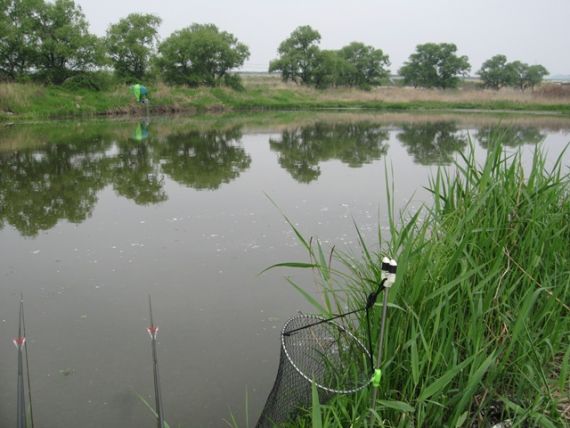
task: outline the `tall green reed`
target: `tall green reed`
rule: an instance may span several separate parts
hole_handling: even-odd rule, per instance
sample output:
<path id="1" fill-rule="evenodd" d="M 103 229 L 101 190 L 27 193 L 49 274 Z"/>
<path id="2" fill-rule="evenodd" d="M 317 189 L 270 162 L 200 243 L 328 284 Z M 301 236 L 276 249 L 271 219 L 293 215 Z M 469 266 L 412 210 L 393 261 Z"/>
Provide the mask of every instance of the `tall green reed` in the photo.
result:
<path id="1" fill-rule="evenodd" d="M 317 299 L 298 284 L 292 283 L 321 313 L 330 314 L 361 307 L 379 279 L 381 258 L 387 254 L 398 259 L 398 279 L 390 295 L 391 309 L 386 329 L 383 374 L 375 425 L 388 427 L 487 426 L 490 422 L 509 419 L 517 426 L 557 427 L 569 423 L 559 407 L 562 398 L 569 394 L 570 300 L 570 179 L 560 156 L 553 167 L 547 170 L 545 156 L 540 149 L 535 150 L 531 167 L 524 168 L 520 154 L 506 155 L 498 138 L 497 144 L 489 150 L 484 164 L 477 165 L 473 148 L 457 162 L 453 173 L 440 168 L 430 181 L 428 188 L 433 197 L 433 203 L 415 212 L 394 212 L 393 188 L 388 188 L 387 206 L 390 236 L 386 241 L 379 231 L 379 251 L 370 250 L 357 227 L 361 253 L 357 256 L 323 248 L 318 240 L 307 239 L 290 223 L 309 256 L 309 263 L 282 263 L 276 266 L 314 269 L 322 291 L 322 299 Z M 367 426 L 369 390 L 354 396 L 342 396 L 320 407 L 323 426 Z M 353 324 L 364 339 L 366 335 L 364 320 L 359 320 Z M 380 309 L 373 313 L 374 330 L 379 324 Z M 301 426 L 310 426 L 310 413 L 306 421 L 296 422 Z"/>

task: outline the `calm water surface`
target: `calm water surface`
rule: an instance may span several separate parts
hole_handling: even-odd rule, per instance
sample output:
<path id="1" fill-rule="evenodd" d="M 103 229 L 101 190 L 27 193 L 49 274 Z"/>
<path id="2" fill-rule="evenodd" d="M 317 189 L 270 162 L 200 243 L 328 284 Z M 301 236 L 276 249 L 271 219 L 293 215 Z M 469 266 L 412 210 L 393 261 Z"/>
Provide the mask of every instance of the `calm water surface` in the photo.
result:
<path id="1" fill-rule="evenodd" d="M 385 167 L 393 169 L 396 205 L 416 208 L 429 197 L 423 189 L 437 165 L 448 165 L 473 142 L 478 158 L 482 159 L 494 132 L 502 135 L 511 151 L 521 149 L 528 163 L 537 144 L 548 150 L 551 164 L 570 140 L 570 120 L 550 117 L 420 116 L 291 113 L 275 115 L 235 116 L 128 121 L 62 122 L 0 128 L 0 426 L 15 426 L 16 406 L 16 351 L 10 340 L 17 334 L 19 292 L 24 292 L 35 418 L 39 427 L 150 427 L 157 426 L 136 393 L 153 402 L 152 363 L 148 334 L 147 295 L 152 293 L 156 322 L 160 326 L 159 355 L 166 418 L 172 426 L 192 427 L 223 426 L 232 413 L 242 421 L 248 394 L 250 421 L 256 420 L 272 384 L 278 361 L 280 328 L 285 320 L 299 310 L 311 310 L 284 278 L 288 274 L 312 291 L 311 276 L 289 271 L 259 272 L 273 263 L 306 259 L 293 234 L 269 196 L 307 236 L 315 236 L 344 250 L 356 250 L 353 218 L 373 247 L 378 227 L 386 227 L 385 190 Z"/>

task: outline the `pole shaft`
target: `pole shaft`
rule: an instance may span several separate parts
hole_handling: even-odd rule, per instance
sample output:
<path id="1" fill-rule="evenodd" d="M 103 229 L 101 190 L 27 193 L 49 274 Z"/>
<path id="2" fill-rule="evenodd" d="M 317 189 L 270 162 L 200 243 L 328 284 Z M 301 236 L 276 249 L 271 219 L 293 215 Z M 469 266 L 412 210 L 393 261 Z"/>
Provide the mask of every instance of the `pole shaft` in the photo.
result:
<path id="1" fill-rule="evenodd" d="M 379 368 L 381 367 L 383 352 L 383 346 L 385 326 L 387 311 L 388 299 L 388 295 L 389 287 L 384 289 L 384 296 L 382 313 L 381 324 L 378 343 L 376 367 Z M 370 417 L 370 427 L 374 427 L 374 413 L 377 397 L 379 387 L 374 387 L 372 393 L 372 398 L 371 405 L 372 411 Z"/>
<path id="2" fill-rule="evenodd" d="M 162 400 L 160 388 L 159 372 L 157 354 L 156 344 L 156 340 L 154 338 L 152 341 L 153 367 L 154 378 L 155 394 L 155 403 L 157 415 L 157 424 L 158 428 L 164 428 L 164 418 L 162 410 Z"/>
<path id="3" fill-rule="evenodd" d="M 26 367 L 27 381 L 28 395 L 28 399 L 30 415 L 31 428 L 34 428 L 34 422 L 32 401 L 31 384 L 29 364 L 28 345 L 27 341 L 25 341 L 24 344 L 25 361 Z M 22 318 L 23 336 L 26 337 L 26 328 L 24 312 L 23 303 L 23 294 L 21 295 L 22 307 L 21 306 L 22 314 Z"/>
<path id="4" fill-rule="evenodd" d="M 19 319 L 18 337 L 16 343 L 18 351 L 18 365 L 17 388 L 17 428 L 26 428 L 26 406 L 25 401 L 24 378 L 23 350 L 22 352 L 23 344 L 22 340 L 23 318 L 23 298 L 20 299 Z"/>

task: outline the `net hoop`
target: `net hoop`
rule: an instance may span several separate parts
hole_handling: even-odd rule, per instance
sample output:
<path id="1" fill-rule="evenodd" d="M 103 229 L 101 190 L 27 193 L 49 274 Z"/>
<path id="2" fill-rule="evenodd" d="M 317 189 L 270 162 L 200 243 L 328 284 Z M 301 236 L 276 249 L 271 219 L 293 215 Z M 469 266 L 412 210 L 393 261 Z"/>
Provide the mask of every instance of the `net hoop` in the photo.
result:
<path id="1" fill-rule="evenodd" d="M 368 350 L 361 341 L 343 326 L 333 321 L 326 321 L 326 318 L 318 315 L 306 314 L 297 315 L 289 319 L 284 325 L 281 332 L 281 347 L 289 362 L 302 377 L 310 383 L 314 383 L 319 388 L 325 391 L 336 394 L 349 394 L 357 392 L 368 386 L 372 380 L 372 377 L 368 377 L 368 380 L 358 387 L 351 389 L 333 389 L 320 384 L 316 382 L 300 370 L 291 357 L 285 343 L 285 338 L 287 331 L 286 332 L 288 325 L 293 321 L 302 318 L 314 319 L 316 321 L 325 321 L 329 324 L 333 325 L 347 335 L 357 343 L 358 347 L 362 349 L 367 358 L 370 358 L 370 354 Z"/>

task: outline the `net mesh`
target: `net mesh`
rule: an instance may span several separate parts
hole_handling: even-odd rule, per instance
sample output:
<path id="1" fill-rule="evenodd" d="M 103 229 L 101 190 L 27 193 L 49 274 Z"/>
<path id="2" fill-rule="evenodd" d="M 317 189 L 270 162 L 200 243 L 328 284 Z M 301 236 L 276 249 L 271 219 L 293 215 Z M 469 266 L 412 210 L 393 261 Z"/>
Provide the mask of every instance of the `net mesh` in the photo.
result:
<path id="1" fill-rule="evenodd" d="M 312 384 L 314 381 L 319 393 L 319 402 L 324 403 L 337 394 L 346 394 L 355 392 L 365 387 L 369 383 L 371 370 L 369 352 L 361 342 L 344 327 L 334 322 L 312 315 L 301 315 L 288 320 L 281 333 L 281 354 L 277 376 L 265 406 L 257 424 L 258 428 L 279 426 L 293 421 L 302 409 L 310 409 Z"/>

